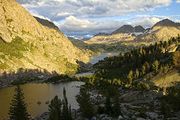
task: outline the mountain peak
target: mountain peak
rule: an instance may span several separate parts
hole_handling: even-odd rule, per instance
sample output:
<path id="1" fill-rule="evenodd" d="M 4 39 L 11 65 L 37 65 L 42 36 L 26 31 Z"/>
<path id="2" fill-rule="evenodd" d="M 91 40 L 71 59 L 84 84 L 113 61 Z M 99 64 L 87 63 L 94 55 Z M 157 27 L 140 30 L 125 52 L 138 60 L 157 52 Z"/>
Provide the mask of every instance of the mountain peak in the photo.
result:
<path id="1" fill-rule="evenodd" d="M 145 32 L 145 29 L 140 25 L 134 27 L 134 32 Z"/>
<path id="2" fill-rule="evenodd" d="M 133 26 L 129 25 L 124 25 L 122 26 L 118 29 L 113 32 L 112 34 L 123 33 L 130 33 L 134 32 L 134 30 Z"/>
<path id="3" fill-rule="evenodd" d="M 118 29 L 111 34 L 124 33 L 130 33 L 139 32 L 143 32 L 146 30 L 140 25 L 134 27 L 130 25 L 124 25 Z"/>
<path id="4" fill-rule="evenodd" d="M 176 23 L 169 19 L 164 19 L 156 23 L 153 27 L 156 26 L 180 26 L 180 24 L 178 23 Z"/>

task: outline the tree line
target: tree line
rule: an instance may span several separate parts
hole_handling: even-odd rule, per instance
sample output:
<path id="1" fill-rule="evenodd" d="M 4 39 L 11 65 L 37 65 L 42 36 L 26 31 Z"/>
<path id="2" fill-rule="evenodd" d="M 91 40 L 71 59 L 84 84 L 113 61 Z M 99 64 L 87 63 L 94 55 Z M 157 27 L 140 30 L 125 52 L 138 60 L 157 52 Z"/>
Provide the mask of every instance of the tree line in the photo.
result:
<path id="1" fill-rule="evenodd" d="M 179 62 L 180 40 L 180 36 L 176 37 L 178 38 L 171 38 L 170 40 L 157 42 L 156 43 L 149 46 L 142 47 L 123 54 L 119 54 L 119 56 L 110 57 L 106 58 L 103 60 L 94 65 L 95 70 L 95 76 L 98 80 L 99 79 L 111 80 L 112 83 L 115 82 L 122 84 L 127 84 L 131 85 L 133 82 L 133 80 L 140 79 L 144 77 L 148 74 L 151 73 L 155 74 L 162 73 L 167 73 L 167 72 L 175 67 L 179 66 Z"/>

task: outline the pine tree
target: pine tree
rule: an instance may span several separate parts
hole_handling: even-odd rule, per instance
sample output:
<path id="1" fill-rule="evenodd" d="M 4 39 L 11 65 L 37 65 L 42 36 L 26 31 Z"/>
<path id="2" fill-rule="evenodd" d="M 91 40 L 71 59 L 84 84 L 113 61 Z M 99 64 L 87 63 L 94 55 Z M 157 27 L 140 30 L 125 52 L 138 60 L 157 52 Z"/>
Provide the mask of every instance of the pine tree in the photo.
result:
<path id="1" fill-rule="evenodd" d="M 146 72 L 146 67 L 147 66 L 143 65 L 141 70 L 142 72 L 142 74 L 143 76 Z"/>
<path id="2" fill-rule="evenodd" d="M 109 95 L 106 96 L 105 106 L 105 110 L 107 114 L 111 115 L 112 111 L 112 108 L 111 99 Z"/>
<path id="3" fill-rule="evenodd" d="M 19 87 L 21 86 L 17 86 L 15 89 L 15 94 L 12 101 L 9 111 L 9 119 L 12 120 L 30 120 L 30 116 L 27 111 L 27 107 L 26 109 L 27 106 L 25 102 L 24 101 L 24 93 L 23 93 L 21 88 Z"/>
<path id="4" fill-rule="evenodd" d="M 49 106 L 49 119 L 47 120 L 61 120 L 61 108 L 62 104 L 60 98 L 59 100 L 58 96 L 55 96 L 53 100 L 52 98 L 50 105 Z"/>
<path id="5" fill-rule="evenodd" d="M 90 95 L 86 89 L 87 88 L 81 88 L 80 91 L 80 93 L 77 97 L 77 103 L 78 101 L 80 108 L 81 113 L 82 111 L 82 116 L 90 119 L 91 118 L 93 117 L 94 113 L 94 109 L 92 104 L 90 100 Z"/>
<path id="6" fill-rule="evenodd" d="M 159 61 L 157 60 L 153 62 L 152 66 L 153 70 L 157 73 L 159 68 Z"/>
<path id="7" fill-rule="evenodd" d="M 136 69 L 135 74 L 136 79 L 139 78 L 140 74 L 138 69 Z"/>
<path id="8" fill-rule="evenodd" d="M 62 115 L 62 119 L 65 120 L 72 120 L 71 112 L 71 108 L 72 107 L 68 106 L 68 101 L 66 95 L 66 91 L 64 87 L 63 92 L 63 98 L 64 96 L 63 102 Z"/>
<path id="9" fill-rule="evenodd" d="M 175 66 L 180 68 L 180 51 L 177 51 L 173 53 L 173 62 Z"/>
<path id="10" fill-rule="evenodd" d="M 117 117 L 121 114 L 120 103 L 119 96 L 119 92 L 114 96 L 114 100 L 113 111 L 113 116 Z"/>
<path id="11" fill-rule="evenodd" d="M 133 75 L 133 71 L 131 70 L 128 75 L 128 77 L 127 75 L 129 85 L 132 85 Z"/>

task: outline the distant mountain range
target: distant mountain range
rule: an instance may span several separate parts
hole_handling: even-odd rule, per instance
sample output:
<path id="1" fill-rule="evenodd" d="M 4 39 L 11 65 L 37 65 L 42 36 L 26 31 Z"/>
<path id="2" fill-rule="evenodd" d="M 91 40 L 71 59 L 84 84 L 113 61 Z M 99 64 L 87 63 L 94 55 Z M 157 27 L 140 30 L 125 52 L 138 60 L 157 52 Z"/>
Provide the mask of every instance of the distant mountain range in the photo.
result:
<path id="1" fill-rule="evenodd" d="M 97 44 L 112 43 L 116 42 L 129 41 L 133 42 L 133 41 L 137 42 L 144 41 L 150 42 L 167 40 L 171 38 L 171 37 L 175 37 L 179 35 L 180 35 L 180 23 L 176 23 L 168 19 L 163 19 L 165 20 L 160 21 L 150 28 L 146 29 L 141 26 L 141 25 L 133 27 L 134 26 L 128 25 L 124 25 L 120 27 L 120 28 L 116 30 L 111 33 L 103 33 L 95 35 L 94 37 L 85 42 L 89 44 Z"/>
<path id="2" fill-rule="evenodd" d="M 123 26 L 113 32 L 112 33 L 112 34 L 125 33 L 140 33 L 138 32 L 142 33 L 146 31 L 145 30 L 142 26 L 139 25 L 139 26 L 132 27 L 134 26 L 128 25 L 123 25 Z"/>

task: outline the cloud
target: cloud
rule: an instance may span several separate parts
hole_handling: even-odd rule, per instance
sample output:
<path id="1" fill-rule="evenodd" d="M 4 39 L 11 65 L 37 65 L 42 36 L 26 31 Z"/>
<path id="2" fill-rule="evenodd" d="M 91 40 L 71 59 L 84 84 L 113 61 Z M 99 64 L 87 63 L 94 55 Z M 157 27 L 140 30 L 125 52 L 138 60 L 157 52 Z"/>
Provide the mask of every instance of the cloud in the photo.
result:
<path id="1" fill-rule="evenodd" d="M 68 15 L 72 15 L 82 17 L 90 17 L 103 16 L 101 17 L 108 16 L 113 16 L 122 15 L 127 13 L 136 12 L 148 11 L 153 9 L 157 7 L 164 6 L 168 6 L 171 2 L 171 0 L 124 0 L 18 0 L 21 4 L 29 10 L 33 10 L 32 9 L 38 12 L 42 15 L 46 17 L 52 18 L 54 20 L 60 20 Z"/>
<path id="2" fill-rule="evenodd" d="M 149 16 L 145 15 L 143 16 L 137 16 L 136 18 L 132 19 L 132 24 L 135 25 L 140 25 L 146 28 L 150 28 L 151 27 L 155 24 L 163 19 L 168 18 L 164 16 Z"/>
<path id="3" fill-rule="evenodd" d="M 67 17 L 64 21 L 59 24 L 60 29 L 64 31 L 65 32 L 82 32 L 86 31 L 84 32 L 89 33 L 106 32 L 109 32 L 115 29 L 119 26 L 123 25 L 126 22 L 111 20 L 107 20 L 101 19 L 103 20 L 91 19 L 80 19 L 74 16 L 71 16 Z"/>
<path id="4" fill-rule="evenodd" d="M 152 27 L 153 25 L 166 17 L 162 16 L 150 16 L 145 15 L 141 16 L 137 16 L 133 18 L 127 20 L 121 19 L 123 20 L 115 20 L 103 18 L 101 19 L 80 19 L 74 16 L 70 16 L 65 19 L 64 21 L 59 24 L 59 27 L 63 32 L 68 33 L 68 32 L 71 33 L 77 34 L 78 32 L 84 34 L 95 34 L 101 32 L 111 33 L 113 31 L 117 29 L 123 25 L 125 24 L 129 24 L 133 26 L 140 25 L 141 25 L 146 28 Z"/>
<path id="5" fill-rule="evenodd" d="M 145 27 L 150 27 L 165 17 L 161 16 L 152 16 L 142 15 L 152 11 L 157 8 L 167 6 L 171 4 L 172 0 L 16 0 L 20 3 L 27 9 L 35 16 L 53 21 L 58 25 L 61 30 L 67 34 L 81 34 L 79 35 L 95 34 L 101 32 L 105 32 L 109 33 L 120 27 L 125 24 L 137 25 L 141 25 Z M 142 16 L 137 16 L 137 14 L 142 14 L 140 15 Z M 178 3 L 180 0 L 177 0 Z"/>
<path id="6" fill-rule="evenodd" d="M 177 3 L 180 3 L 180 0 L 176 0 Z"/>
<path id="7" fill-rule="evenodd" d="M 39 14 L 38 12 L 32 10 L 29 12 L 31 12 L 33 16 L 43 19 L 50 21 L 53 21 L 51 20 L 47 17 L 45 17 Z"/>
<path id="8" fill-rule="evenodd" d="M 79 19 L 73 16 L 70 16 L 66 18 L 62 24 L 60 24 L 60 28 L 62 28 L 64 30 L 71 31 L 75 31 L 73 30 L 77 31 L 81 31 L 83 29 L 88 29 L 90 27 L 95 25 L 95 23 L 88 21 L 90 20 L 83 19 Z"/>

